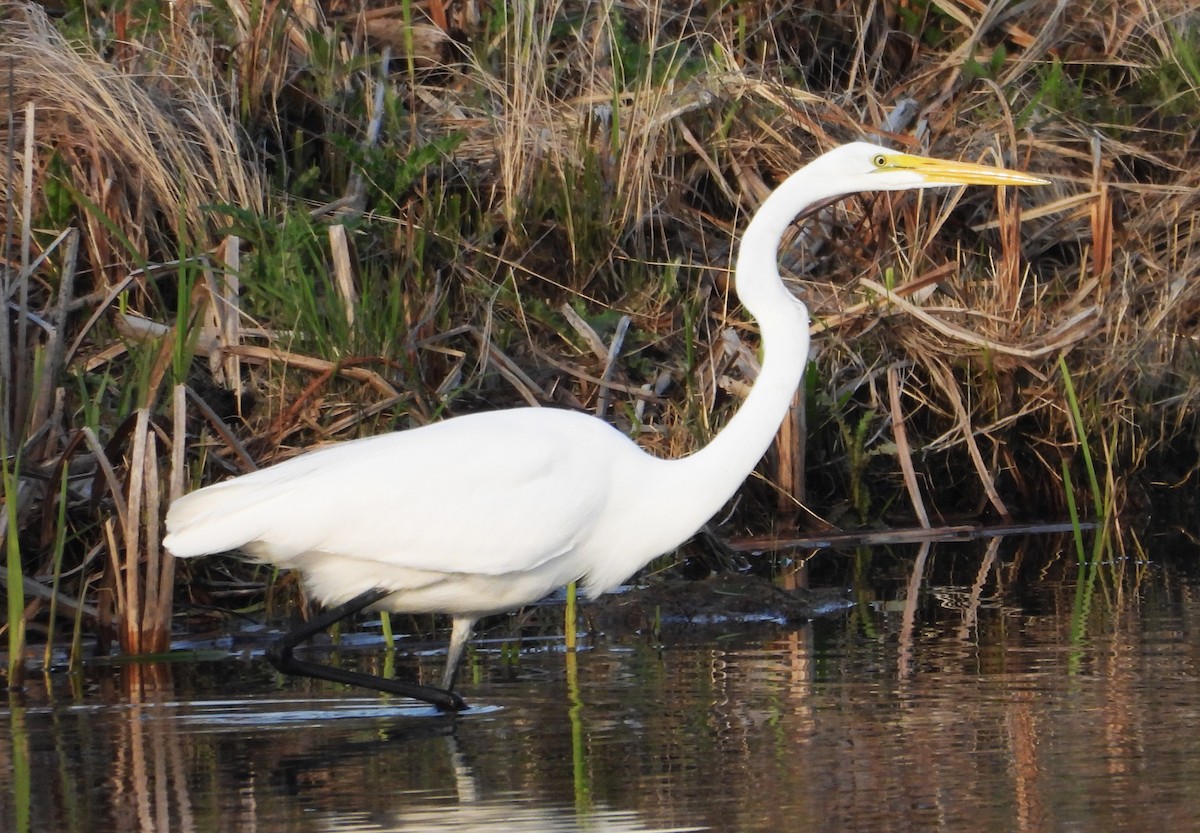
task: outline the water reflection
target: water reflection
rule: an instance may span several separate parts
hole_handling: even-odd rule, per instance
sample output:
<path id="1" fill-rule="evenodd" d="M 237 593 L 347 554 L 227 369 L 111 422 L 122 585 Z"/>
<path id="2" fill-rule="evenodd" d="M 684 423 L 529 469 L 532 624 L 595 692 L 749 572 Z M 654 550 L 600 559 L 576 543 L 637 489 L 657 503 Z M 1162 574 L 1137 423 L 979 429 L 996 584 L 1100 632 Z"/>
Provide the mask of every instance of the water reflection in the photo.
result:
<path id="1" fill-rule="evenodd" d="M 0 829 L 81 831 L 618 830 L 941 830 L 1012 831 L 1188 829 L 1200 811 L 1200 644 L 1194 583 L 1165 568 L 1106 584 L 1081 627 L 1072 583 L 1018 581 L 1015 559 L 983 546 L 965 553 L 911 551 L 896 560 L 896 581 L 841 619 L 795 628 L 754 626 L 715 633 L 681 631 L 656 640 L 634 634 L 598 640 L 576 655 L 545 649 L 523 654 L 514 674 L 497 652 L 478 651 L 466 692 L 476 708 L 460 718 L 442 717 L 426 707 L 313 682 L 283 682 L 257 661 L 103 669 L 88 675 L 82 695 L 63 677 L 10 699 L 0 718 L 0 768 L 13 774 L 0 788 Z"/>

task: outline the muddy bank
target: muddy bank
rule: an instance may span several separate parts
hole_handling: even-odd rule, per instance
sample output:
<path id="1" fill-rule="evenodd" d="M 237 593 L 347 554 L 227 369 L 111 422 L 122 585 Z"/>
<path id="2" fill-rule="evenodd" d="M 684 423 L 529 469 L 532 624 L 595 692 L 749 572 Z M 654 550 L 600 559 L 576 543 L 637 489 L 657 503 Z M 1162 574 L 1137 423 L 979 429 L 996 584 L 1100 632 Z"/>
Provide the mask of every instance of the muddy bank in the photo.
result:
<path id="1" fill-rule="evenodd" d="M 701 628 L 757 623 L 786 624 L 839 615 L 854 604 L 850 592 L 847 588 L 827 588 L 784 590 L 762 577 L 749 574 L 722 574 L 699 580 L 670 578 L 617 593 L 607 594 L 581 608 L 581 615 L 586 627 L 595 632 L 651 632 L 666 629 Z"/>

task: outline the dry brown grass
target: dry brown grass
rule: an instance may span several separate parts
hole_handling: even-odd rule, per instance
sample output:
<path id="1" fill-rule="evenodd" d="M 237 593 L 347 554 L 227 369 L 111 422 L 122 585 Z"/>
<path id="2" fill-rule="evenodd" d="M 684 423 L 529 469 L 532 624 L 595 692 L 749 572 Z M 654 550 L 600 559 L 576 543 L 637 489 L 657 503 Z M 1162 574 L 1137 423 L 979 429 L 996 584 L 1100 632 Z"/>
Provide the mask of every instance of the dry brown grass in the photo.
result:
<path id="1" fill-rule="evenodd" d="M 85 267 L 96 287 L 111 287 L 148 258 L 177 250 L 182 239 L 197 247 L 210 240 L 214 222 L 207 209 L 225 204 L 257 211 L 262 209 L 263 185 L 223 93 L 216 89 L 210 45 L 187 30 L 179 29 L 163 53 L 130 48 L 122 60 L 106 59 L 84 45 L 68 43 L 38 8 L 16 4 L 0 23 L 0 57 L 6 73 L 6 106 L 23 115 L 32 104 L 36 145 L 41 152 L 32 185 L 40 196 L 53 187 L 69 189 L 91 209 L 77 219 L 83 229 Z M 19 116 L 14 127 L 20 134 L 25 128 Z M 20 183 L 11 183 L 14 193 L 21 194 Z"/>

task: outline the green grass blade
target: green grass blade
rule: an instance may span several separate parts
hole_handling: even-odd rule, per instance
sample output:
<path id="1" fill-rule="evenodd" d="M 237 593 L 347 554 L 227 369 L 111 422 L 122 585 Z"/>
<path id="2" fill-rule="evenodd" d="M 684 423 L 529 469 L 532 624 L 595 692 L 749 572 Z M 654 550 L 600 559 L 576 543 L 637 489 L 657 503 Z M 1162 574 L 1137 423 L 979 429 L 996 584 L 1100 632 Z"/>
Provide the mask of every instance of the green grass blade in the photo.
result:
<path id="1" fill-rule="evenodd" d="M 0 448 L 7 520 L 6 541 L 7 623 L 8 637 L 8 687 L 13 688 L 19 687 L 23 682 L 25 635 L 23 574 L 18 529 L 19 478 L 16 473 L 20 458 L 13 459 L 12 466 L 4 450 Z"/>
<path id="2" fill-rule="evenodd" d="M 1059 367 L 1063 380 L 1069 408 L 1088 476 L 1093 498 L 1096 518 L 1101 518 L 1104 513 L 1104 500 L 1087 440 L 1086 431 L 1073 383 L 1065 361 L 1065 357 L 1059 356 Z"/>

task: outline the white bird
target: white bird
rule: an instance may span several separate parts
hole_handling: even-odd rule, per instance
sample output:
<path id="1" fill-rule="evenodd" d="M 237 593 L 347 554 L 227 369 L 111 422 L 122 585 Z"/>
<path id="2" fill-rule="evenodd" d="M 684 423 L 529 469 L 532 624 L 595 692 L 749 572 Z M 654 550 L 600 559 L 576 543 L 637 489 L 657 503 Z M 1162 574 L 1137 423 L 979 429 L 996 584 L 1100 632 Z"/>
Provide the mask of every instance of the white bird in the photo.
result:
<path id="1" fill-rule="evenodd" d="M 742 235 L 734 279 L 739 300 L 761 329 L 763 364 L 759 375 L 737 413 L 706 447 L 682 459 L 656 459 L 608 423 L 583 413 L 545 408 L 521 408 L 461 416 L 431 425 L 324 447 L 273 466 L 200 489 L 175 501 L 167 512 L 165 547 L 178 558 L 237 550 L 250 559 L 300 571 L 309 593 L 324 604 L 340 606 L 283 639 L 268 656 L 283 670 L 396 692 L 454 711 L 466 705 L 452 690 L 457 668 L 474 623 L 482 617 L 515 609 L 578 579 L 589 598 L 616 587 L 654 558 L 686 541 L 732 497 L 770 445 L 802 377 L 809 355 L 808 310 L 785 288 L 776 265 L 782 236 L 798 213 L 818 202 L 860 191 L 886 191 L 972 184 L 1033 185 L 1045 180 L 1004 169 L 918 157 L 859 142 L 835 148 L 788 177 L 764 202 Z M 397 612 L 451 614 L 452 630 L 441 690 L 295 660 L 291 648 L 334 621 L 366 607 Z"/>

